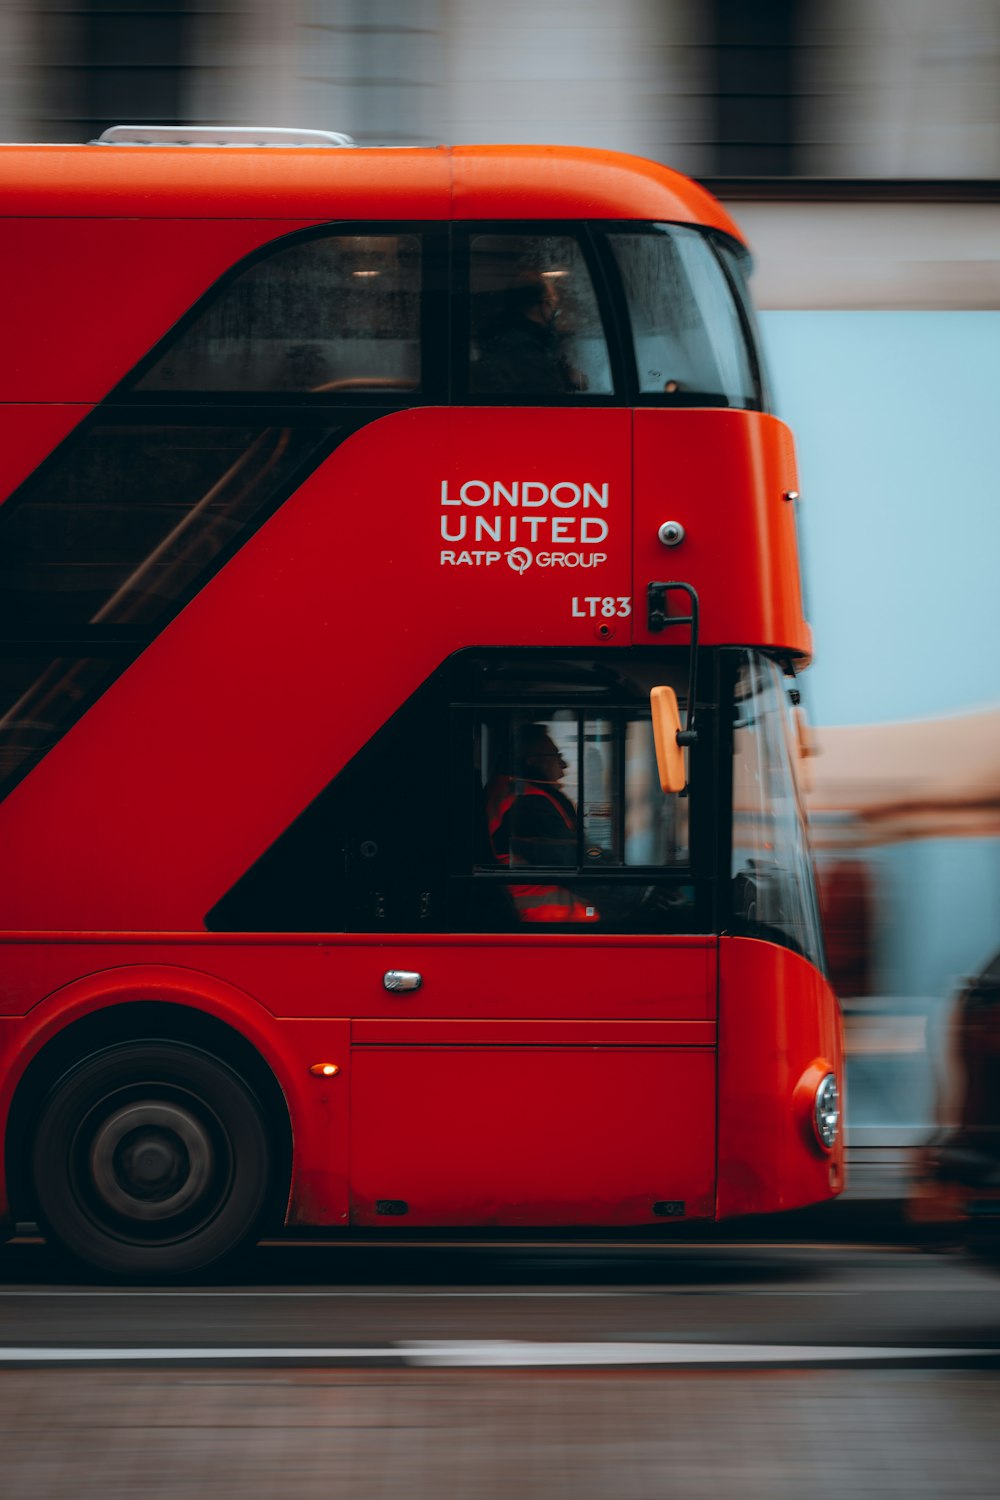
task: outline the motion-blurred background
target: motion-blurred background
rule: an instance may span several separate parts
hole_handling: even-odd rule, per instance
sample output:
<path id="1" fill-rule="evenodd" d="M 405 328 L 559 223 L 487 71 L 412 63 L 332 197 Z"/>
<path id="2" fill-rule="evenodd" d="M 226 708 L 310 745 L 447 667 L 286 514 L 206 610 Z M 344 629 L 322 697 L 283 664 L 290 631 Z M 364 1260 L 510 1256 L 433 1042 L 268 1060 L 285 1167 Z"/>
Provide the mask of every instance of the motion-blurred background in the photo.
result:
<path id="1" fill-rule="evenodd" d="M 756 294 L 780 408 L 799 440 L 806 586 L 818 651 L 805 691 L 816 740 L 811 797 L 833 976 L 844 1003 L 848 1030 L 848 1137 L 855 1195 L 894 1193 L 908 1149 L 926 1137 L 939 1107 L 953 990 L 1000 945 L 1000 707 L 997 452 L 1000 432 L 1000 0 L 548 0 L 151 0 L 0 0 L 0 134 L 5 140 L 86 141 L 113 123 L 287 124 L 347 131 L 360 145 L 488 141 L 567 143 L 621 149 L 658 159 L 706 182 L 730 207 L 756 250 Z"/>

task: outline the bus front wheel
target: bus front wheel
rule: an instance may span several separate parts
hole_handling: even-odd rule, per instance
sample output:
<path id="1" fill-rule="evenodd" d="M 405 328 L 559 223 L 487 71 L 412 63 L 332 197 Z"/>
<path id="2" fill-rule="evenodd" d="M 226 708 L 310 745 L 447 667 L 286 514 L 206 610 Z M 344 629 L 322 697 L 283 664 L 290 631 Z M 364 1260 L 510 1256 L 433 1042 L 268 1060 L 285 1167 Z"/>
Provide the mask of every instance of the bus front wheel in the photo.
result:
<path id="1" fill-rule="evenodd" d="M 32 1152 L 32 1172 L 39 1220 L 46 1234 L 89 1265 L 112 1273 L 139 1276 L 181 1274 L 201 1269 L 231 1252 L 250 1237 L 259 1221 L 268 1195 L 269 1141 L 260 1108 L 244 1081 L 220 1060 L 191 1046 L 165 1041 L 121 1043 L 86 1059 L 55 1082 L 42 1106 Z"/>

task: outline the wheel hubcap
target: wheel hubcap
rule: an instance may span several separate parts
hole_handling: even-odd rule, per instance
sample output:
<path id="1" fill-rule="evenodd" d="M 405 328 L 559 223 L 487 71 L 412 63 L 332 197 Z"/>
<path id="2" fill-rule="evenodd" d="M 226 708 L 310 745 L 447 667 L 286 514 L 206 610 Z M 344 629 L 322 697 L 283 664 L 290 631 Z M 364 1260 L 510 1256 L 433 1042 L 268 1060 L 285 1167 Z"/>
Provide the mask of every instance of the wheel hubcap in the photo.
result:
<path id="1" fill-rule="evenodd" d="M 100 1200 L 111 1210 L 132 1220 L 157 1221 L 176 1217 L 196 1204 L 210 1186 L 215 1163 L 214 1145 L 204 1123 L 183 1106 L 168 1102 L 136 1102 L 120 1108 L 103 1120 L 93 1137 L 89 1155 L 91 1178 Z"/>

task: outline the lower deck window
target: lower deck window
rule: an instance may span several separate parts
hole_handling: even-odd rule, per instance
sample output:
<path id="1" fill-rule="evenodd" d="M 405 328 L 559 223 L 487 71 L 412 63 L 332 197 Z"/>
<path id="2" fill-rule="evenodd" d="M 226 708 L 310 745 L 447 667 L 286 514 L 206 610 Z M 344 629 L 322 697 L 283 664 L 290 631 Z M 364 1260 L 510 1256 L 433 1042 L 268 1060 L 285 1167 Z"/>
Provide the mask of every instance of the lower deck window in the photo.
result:
<path id="1" fill-rule="evenodd" d="M 466 882 L 467 925 L 514 928 L 562 923 L 624 930 L 669 927 L 693 906 L 690 837 L 690 798 L 664 795 L 659 787 L 647 690 L 665 669 L 649 666 L 649 685 L 612 676 L 604 692 L 617 700 L 592 707 L 568 701 L 578 673 L 569 672 L 561 695 L 458 711 L 457 756 L 465 745 L 474 767 L 474 796 L 478 805 L 471 818 L 471 878 Z"/>
<path id="2" fill-rule="evenodd" d="M 474 744 L 490 826 L 493 864 L 500 860 L 512 867 L 544 865 L 582 870 L 609 867 L 682 865 L 688 861 L 687 800 L 664 797 L 658 783 L 650 717 L 627 711 L 610 716 L 558 709 L 531 713 L 522 710 L 483 718 L 476 724 Z"/>

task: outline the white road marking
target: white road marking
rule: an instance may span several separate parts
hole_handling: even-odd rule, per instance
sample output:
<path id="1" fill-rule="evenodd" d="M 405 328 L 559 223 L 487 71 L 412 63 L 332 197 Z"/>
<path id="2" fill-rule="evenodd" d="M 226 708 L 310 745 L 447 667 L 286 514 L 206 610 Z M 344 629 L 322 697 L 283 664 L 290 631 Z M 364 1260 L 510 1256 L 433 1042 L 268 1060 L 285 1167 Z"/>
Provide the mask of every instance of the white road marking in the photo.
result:
<path id="1" fill-rule="evenodd" d="M 1000 1350 L 991 1348 L 830 1346 L 651 1342 L 588 1342 L 566 1343 L 464 1340 L 460 1341 L 409 1341 L 374 1347 L 218 1347 L 152 1348 L 0 1347 L 0 1365 L 106 1364 L 305 1363 L 316 1364 L 376 1359 L 402 1361 L 415 1366 L 536 1367 L 648 1365 L 665 1366 L 788 1366 L 878 1362 L 943 1361 L 1000 1357 Z"/>
<path id="2" fill-rule="evenodd" d="M 854 1346 L 763 1345 L 696 1343 L 543 1343 L 508 1341 L 471 1342 L 467 1341 L 421 1342 L 400 1343 L 399 1348 L 413 1363 L 441 1366 L 479 1365 L 500 1366 L 558 1366 L 642 1364 L 669 1365 L 731 1365 L 778 1366 L 879 1361 L 939 1360 L 959 1357 L 997 1355 L 1000 1351 L 980 1349 L 905 1348 Z"/>

